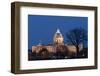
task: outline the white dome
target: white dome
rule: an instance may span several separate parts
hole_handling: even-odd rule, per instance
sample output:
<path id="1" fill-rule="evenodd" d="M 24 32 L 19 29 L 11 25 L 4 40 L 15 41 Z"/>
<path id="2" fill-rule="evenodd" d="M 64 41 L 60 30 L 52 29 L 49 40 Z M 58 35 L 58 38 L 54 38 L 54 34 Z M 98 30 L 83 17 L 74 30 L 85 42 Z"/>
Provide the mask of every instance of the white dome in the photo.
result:
<path id="1" fill-rule="evenodd" d="M 59 29 L 58 28 L 54 36 L 54 43 L 57 44 L 63 44 L 63 40 L 64 40 L 62 35 Z"/>

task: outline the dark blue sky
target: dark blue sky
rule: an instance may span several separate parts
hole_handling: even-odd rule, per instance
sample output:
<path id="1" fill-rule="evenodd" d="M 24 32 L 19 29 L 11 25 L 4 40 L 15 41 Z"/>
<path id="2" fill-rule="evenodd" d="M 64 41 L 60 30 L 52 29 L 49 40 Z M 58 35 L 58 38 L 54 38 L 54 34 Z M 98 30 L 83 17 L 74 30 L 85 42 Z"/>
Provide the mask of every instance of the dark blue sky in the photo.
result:
<path id="1" fill-rule="evenodd" d="M 28 15 L 28 48 L 31 49 L 32 45 L 38 45 L 38 44 L 41 40 L 42 44 L 46 44 L 44 45 L 51 43 L 53 43 L 53 37 L 55 33 L 57 30 L 57 28 L 59 28 L 64 37 L 64 41 L 66 42 L 66 35 L 65 37 L 66 32 L 67 32 L 75 28 L 77 28 L 81 27 L 87 30 L 88 28 L 88 18 L 86 17 L 75 17 L 71 16 L 73 17 L 69 16 L 52 16 L 36 15 Z"/>

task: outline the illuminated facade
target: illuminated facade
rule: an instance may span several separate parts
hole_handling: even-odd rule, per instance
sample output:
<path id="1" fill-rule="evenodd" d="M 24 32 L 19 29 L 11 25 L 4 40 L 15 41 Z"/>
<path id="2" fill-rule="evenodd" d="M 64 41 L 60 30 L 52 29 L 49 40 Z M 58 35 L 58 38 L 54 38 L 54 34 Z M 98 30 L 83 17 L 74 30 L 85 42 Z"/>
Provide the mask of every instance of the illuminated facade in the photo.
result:
<path id="1" fill-rule="evenodd" d="M 45 45 L 45 46 L 40 43 L 38 45 L 34 46 L 32 46 L 32 52 L 34 52 L 38 53 L 44 48 L 46 48 L 48 51 L 49 52 L 55 53 L 59 50 L 63 52 L 65 48 L 66 49 L 68 50 L 68 51 L 72 53 L 76 53 L 76 47 L 72 45 L 70 45 L 64 44 L 64 38 L 62 34 L 58 28 L 56 32 L 54 35 L 53 40 L 53 44 L 49 45 Z M 83 48 L 82 44 L 79 48 L 79 50 L 82 50 Z"/>

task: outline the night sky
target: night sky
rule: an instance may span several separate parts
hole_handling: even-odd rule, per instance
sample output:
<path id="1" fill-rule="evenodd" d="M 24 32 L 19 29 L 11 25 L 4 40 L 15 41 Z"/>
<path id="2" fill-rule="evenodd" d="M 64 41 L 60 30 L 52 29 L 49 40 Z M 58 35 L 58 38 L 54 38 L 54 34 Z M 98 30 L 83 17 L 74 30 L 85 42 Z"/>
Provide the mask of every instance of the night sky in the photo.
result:
<path id="1" fill-rule="evenodd" d="M 54 35 L 57 30 L 57 28 L 59 28 L 61 32 L 64 37 L 64 41 L 66 44 L 66 34 L 65 36 L 66 32 L 67 32 L 75 28 L 79 28 L 81 27 L 87 30 L 88 28 L 88 18 L 86 17 L 77 17 L 71 16 L 73 17 L 69 16 L 52 16 L 36 15 L 28 15 L 28 49 L 31 49 L 32 47 L 32 45 L 38 45 L 41 40 L 42 45 L 43 44 L 46 45 L 52 43 L 53 43 L 53 39 Z"/>

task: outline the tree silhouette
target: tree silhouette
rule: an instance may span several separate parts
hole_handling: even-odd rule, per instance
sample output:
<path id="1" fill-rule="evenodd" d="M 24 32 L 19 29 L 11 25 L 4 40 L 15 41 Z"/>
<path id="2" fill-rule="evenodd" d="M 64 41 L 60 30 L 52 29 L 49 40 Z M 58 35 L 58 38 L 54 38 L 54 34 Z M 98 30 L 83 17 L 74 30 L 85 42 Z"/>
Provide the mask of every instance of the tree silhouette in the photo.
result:
<path id="1" fill-rule="evenodd" d="M 68 53 L 68 48 L 64 45 L 57 45 L 56 47 L 56 51 L 55 55 L 57 59 L 61 59 L 65 58 L 66 55 L 67 57 Z"/>
<path id="2" fill-rule="evenodd" d="M 85 29 L 81 28 L 76 28 L 66 33 L 67 41 L 68 43 L 75 46 L 77 51 L 77 57 L 79 54 L 79 46 L 82 42 L 83 46 L 85 45 L 84 42 L 87 41 L 87 31 Z"/>
<path id="3" fill-rule="evenodd" d="M 39 53 L 40 57 L 40 58 L 44 59 L 48 59 L 49 57 L 49 52 L 46 48 L 42 48 Z"/>

